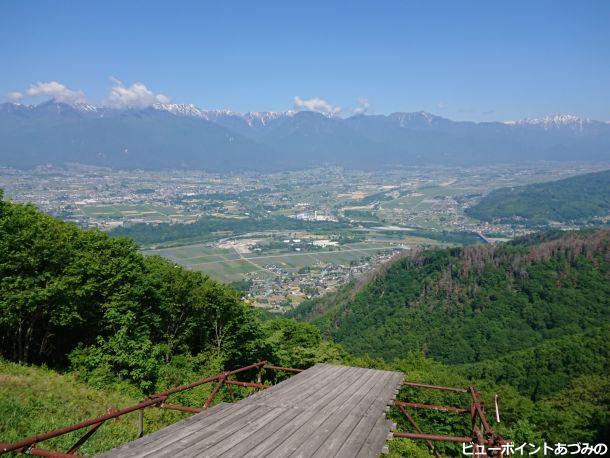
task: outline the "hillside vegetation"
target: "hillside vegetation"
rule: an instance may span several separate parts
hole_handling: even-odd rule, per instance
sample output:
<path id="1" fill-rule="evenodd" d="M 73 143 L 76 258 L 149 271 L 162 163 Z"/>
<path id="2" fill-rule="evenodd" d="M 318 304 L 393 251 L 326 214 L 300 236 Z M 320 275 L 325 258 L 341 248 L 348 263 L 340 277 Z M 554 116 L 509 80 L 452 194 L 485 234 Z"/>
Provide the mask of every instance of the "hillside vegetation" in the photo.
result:
<path id="1" fill-rule="evenodd" d="M 322 298 L 305 302 L 289 314 L 297 319 L 312 322 L 328 337 L 341 344 L 352 354 L 383 359 L 397 365 L 404 364 L 406 354 L 428 355 L 418 363 L 424 366 L 432 359 L 441 360 L 427 380 L 434 380 L 436 374 L 467 380 L 489 392 L 501 389 L 502 409 L 510 424 L 509 435 L 516 443 L 531 442 L 534 437 L 556 443 L 572 438 L 607 441 L 610 434 L 609 388 L 610 382 L 610 230 L 589 230 L 576 232 L 551 232 L 530 236 L 503 244 L 424 250 L 399 257 L 372 274 Z M 418 378 L 420 374 L 409 368 L 409 378 Z M 437 399 L 429 398 L 421 402 L 436 403 Z"/>
<path id="2" fill-rule="evenodd" d="M 608 324 L 608 231 L 539 236 L 497 247 L 477 246 L 460 249 L 427 251 L 401 259 L 369 278 L 294 313 L 312 320 L 328 335 L 347 346 L 354 356 L 332 341 L 324 340 L 317 326 L 288 319 L 261 320 L 261 315 L 244 303 L 233 289 L 156 257 L 142 257 L 133 241 L 84 230 L 42 214 L 32 206 L 0 201 L 0 441 L 12 441 L 104 413 L 108 407 L 124 407 L 154 392 L 262 359 L 278 365 L 307 368 L 319 361 L 404 371 L 410 380 L 454 386 L 476 385 L 490 405 L 494 393 L 501 394 L 503 421 L 496 429 L 518 443 L 602 441 L 608 433 Z M 88 456 L 135 438 L 136 428 L 134 414 L 106 424 L 81 451 Z M 436 412 L 420 412 L 415 415 L 423 430 L 458 435 L 468 433 L 468 419 Z M 425 403 L 454 405 L 468 402 L 453 393 L 415 391 L 404 388 L 399 395 L 401 399 Z M 392 456 L 431 457 L 424 443 L 400 440 L 390 442 Z M 171 400 L 182 405 L 201 406 L 212 388 L 205 386 L 179 394 Z M 147 432 L 173 422 L 183 414 L 151 410 L 146 413 Z M 45 443 L 47 448 L 66 450 L 79 434 Z M 461 456 L 459 444 L 439 444 L 443 456 Z M 390 412 L 400 429 L 411 430 L 403 417 Z M 477 364 L 448 366 L 424 354 L 453 363 L 477 360 Z M 231 399 L 225 386 L 218 392 L 217 401 Z M 251 388 L 233 388 L 238 398 L 250 394 Z M 491 312 L 497 305 L 506 316 Z"/>
<path id="3" fill-rule="evenodd" d="M 314 321 L 325 334 L 345 346 L 347 350 L 356 354 L 369 354 L 389 359 L 395 358 L 409 351 L 422 351 L 431 356 L 451 364 L 485 360 L 508 352 L 530 347 L 545 340 L 573 334 L 610 322 L 609 242 L 610 230 L 552 233 L 527 237 L 507 244 L 470 246 L 462 248 L 425 250 L 404 256 L 385 268 L 364 285 L 350 286 L 335 294 L 305 304 L 293 311 L 292 316 Z"/>
<path id="4" fill-rule="evenodd" d="M 310 325 L 305 327 L 294 322 L 262 323 L 254 310 L 243 302 L 236 291 L 199 273 L 189 271 L 160 258 L 142 256 L 132 240 L 111 237 L 99 231 L 86 231 L 43 214 L 30 205 L 18 205 L 0 200 L 0 356 L 15 361 L 48 365 L 62 369 L 72 368 L 103 384 L 118 380 L 133 384 L 144 393 L 152 392 L 172 377 L 170 368 L 175 365 L 184 376 L 200 371 L 216 358 L 227 368 L 243 366 L 262 359 L 279 362 L 287 353 L 294 356 L 290 363 L 307 367 L 312 361 L 336 357 L 336 349 L 321 341 L 318 331 Z M 277 332 L 287 334 L 277 339 Z M 301 346 L 307 347 L 307 352 L 300 351 Z"/>
<path id="5" fill-rule="evenodd" d="M 466 210 L 467 214 L 475 218 L 488 221 L 495 220 L 506 222 L 524 221 L 530 225 L 545 224 L 553 221 L 558 222 L 584 221 L 599 216 L 605 216 L 610 214 L 610 170 L 580 175 L 561 180 L 516 187 L 501 188 L 493 191 L 485 197 L 476 205 Z"/>
<path id="6" fill-rule="evenodd" d="M 139 399 L 133 395 L 110 389 L 95 389 L 79 380 L 72 374 L 60 374 L 49 369 L 21 365 L 0 360 L 0 441 L 14 442 L 34 434 L 61 427 L 103 414 L 111 407 L 117 408 L 137 403 Z M 138 413 L 136 412 L 108 422 L 84 444 L 78 453 L 87 456 L 98 453 L 136 438 Z M 186 414 L 160 409 L 148 409 L 145 415 L 145 426 L 147 433 L 183 418 Z M 82 430 L 44 442 L 44 448 L 66 451 L 84 434 Z"/>

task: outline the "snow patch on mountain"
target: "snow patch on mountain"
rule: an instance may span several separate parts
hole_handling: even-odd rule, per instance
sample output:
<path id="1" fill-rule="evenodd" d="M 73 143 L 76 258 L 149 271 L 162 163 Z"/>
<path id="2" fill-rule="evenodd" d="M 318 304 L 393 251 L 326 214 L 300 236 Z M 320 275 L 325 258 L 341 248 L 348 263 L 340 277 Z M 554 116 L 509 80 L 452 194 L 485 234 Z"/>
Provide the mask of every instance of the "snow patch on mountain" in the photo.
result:
<path id="1" fill-rule="evenodd" d="M 293 111 L 279 112 L 253 112 L 241 113 L 226 109 L 216 110 L 204 110 L 192 104 L 167 104 L 157 103 L 153 105 L 154 109 L 166 111 L 178 116 L 193 117 L 200 118 L 208 121 L 215 122 L 221 118 L 232 117 L 237 117 L 243 119 L 249 126 L 258 125 L 265 125 L 274 120 L 286 116 L 291 116 L 295 113 Z"/>
<path id="2" fill-rule="evenodd" d="M 283 112 L 247 112 L 241 116 L 250 126 L 257 125 L 267 126 L 271 122 L 277 119 L 288 116 L 294 116 L 295 111 L 290 110 Z"/>
<path id="3" fill-rule="evenodd" d="M 540 127 L 546 129 L 566 127 L 574 127 L 581 128 L 585 125 L 595 124 L 597 122 L 588 118 L 584 118 L 569 114 L 554 114 L 556 115 L 551 115 L 540 118 L 529 118 L 513 121 L 505 121 L 504 124 L 511 125 L 526 126 L 528 125 Z"/>
<path id="4" fill-rule="evenodd" d="M 424 111 L 420 111 L 416 112 L 407 113 L 403 112 L 394 112 L 387 117 L 399 123 L 400 127 L 404 127 L 415 122 L 420 123 L 431 125 L 440 120 L 444 120 L 444 118 L 440 117 Z"/>

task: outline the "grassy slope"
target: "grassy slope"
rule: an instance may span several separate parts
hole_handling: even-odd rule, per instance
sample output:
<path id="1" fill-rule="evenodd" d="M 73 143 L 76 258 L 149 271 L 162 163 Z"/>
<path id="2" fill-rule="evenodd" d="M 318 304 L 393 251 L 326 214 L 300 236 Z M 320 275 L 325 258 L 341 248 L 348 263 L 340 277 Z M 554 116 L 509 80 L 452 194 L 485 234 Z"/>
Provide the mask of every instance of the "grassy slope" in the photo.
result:
<path id="1" fill-rule="evenodd" d="M 138 398 L 114 391 L 94 389 L 77 380 L 73 374 L 62 375 L 49 369 L 20 365 L 0 360 L 0 442 L 13 442 L 29 436 L 61 427 L 104 414 L 109 407 L 121 408 L 138 402 Z M 137 435 L 137 413 L 132 413 L 115 420 L 108 421 L 90 438 L 78 453 L 89 456 L 135 439 Z M 157 409 L 147 409 L 145 413 L 145 432 L 151 432 L 182 418 L 187 414 Z M 73 433 L 43 442 L 38 447 L 66 452 L 86 430 L 81 430 Z"/>

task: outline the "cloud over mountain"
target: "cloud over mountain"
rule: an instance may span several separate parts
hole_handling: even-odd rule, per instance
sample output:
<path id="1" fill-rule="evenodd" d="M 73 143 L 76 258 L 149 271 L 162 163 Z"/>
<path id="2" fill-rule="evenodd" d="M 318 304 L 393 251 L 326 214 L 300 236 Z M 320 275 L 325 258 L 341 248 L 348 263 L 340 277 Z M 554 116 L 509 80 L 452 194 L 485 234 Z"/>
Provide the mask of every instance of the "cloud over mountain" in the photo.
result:
<path id="1" fill-rule="evenodd" d="M 85 94 L 81 91 L 75 91 L 70 89 L 65 85 L 56 81 L 52 81 L 48 82 L 39 82 L 30 85 L 25 94 L 28 97 L 33 97 L 42 96 L 49 97 L 59 102 L 74 104 L 85 103 L 86 99 Z M 9 93 L 9 97 L 20 99 L 23 98 L 23 94 L 15 91 L 16 92 Z"/>
<path id="2" fill-rule="evenodd" d="M 24 96 L 22 92 L 16 91 L 11 91 L 6 94 L 6 98 L 8 102 L 16 103 L 22 100 Z"/>
<path id="3" fill-rule="evenodd" d="M 302 99 L 298 96 L 294 96 L 294 108 L 297 110 L 304 110 L 317 112 L 329 116 L 333 116 L 338 115 L 341 111 L 341 107 L 333 106 L 325 100 L 316 97 L 308 99 Z"/>
<path id="4" fill-rule="evenodd" d="M 354 114 L 358 115 L 359 114 L 365 114 L 369 112 L 371 107 L 370 101 L 366 98 L 362 98 L 358 100 L 358 104 L 357 107 L 352 110 Z"/>
<path id="5" fill-rule="evenodd" d="M 166 104 L 170 102 L 170 98 L 163 94 L 156 94 L 149 90 L 142 82 L 137 82 L 127 87 L 120 81 L 114 78 L 110 78 L 115 82 L 104 104 L 114 108 L 145 108 L 151 106 L 156 103 Z"/>
<path id="6" fill-rule="evenodd" d="M 163 94 L 155 93 L 149 89 L 142 82 L 137 82 L 129 86 L 125 86 L 120 80 L 110 77 L 114 84 L 111 88 L 107 97 L 101 105 L 119 109 L 130 108 L 134 108 L 139 109 L 149 107 L 156 103 L 166 104 L 170 102 L 170 98 Z M 15 103 L 23 101 L 24 99 L 40 97 L 47 97 L 60 103 L 64 103 L 72 105 L 87 104 L 87 98 L 84 92 L 70 89 L 65 84 L 55 81 L 48 82 L 38 82 L 31 84 L 27 90 L 23 91 L 12 91 L 6 94 L 7 101 Z"/>

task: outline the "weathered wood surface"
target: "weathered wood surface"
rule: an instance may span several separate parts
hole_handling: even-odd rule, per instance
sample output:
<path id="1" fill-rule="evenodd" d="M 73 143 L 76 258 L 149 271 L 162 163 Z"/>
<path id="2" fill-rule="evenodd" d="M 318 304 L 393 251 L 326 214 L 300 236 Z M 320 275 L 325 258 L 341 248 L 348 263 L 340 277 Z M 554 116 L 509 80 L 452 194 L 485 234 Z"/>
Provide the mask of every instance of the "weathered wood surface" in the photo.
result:
<path id="1" fill-rule="evenodd" d="M 318 364 L 279 384 L 233 404 L 222 403 L 163 429 L 103 454 L 103 457 L 230 457 L 334 457 L 371 457 L 380 456 L 392 424 L 385 416 L 386 409 L 403 379 L 403 373 L 325 364 Z"/>

